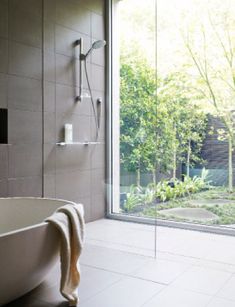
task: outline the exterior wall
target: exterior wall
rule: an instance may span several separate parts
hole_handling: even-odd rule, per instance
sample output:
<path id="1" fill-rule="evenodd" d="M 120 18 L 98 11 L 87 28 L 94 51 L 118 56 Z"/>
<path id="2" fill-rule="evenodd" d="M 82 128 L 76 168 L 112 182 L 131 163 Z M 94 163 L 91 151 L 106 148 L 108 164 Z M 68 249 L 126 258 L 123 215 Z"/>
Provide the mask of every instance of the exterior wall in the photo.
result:
<path id="1" fill-rule="evenodd" d="M 218 139 L 218 129 L 226 129 L 224 123 L 220 119 L 215 117 L 209 116 L 208 121 L 208 132 L 205 139 L 202 149 L 202 158 L 206 161 L 204 166 L 209 170 L 209 176 L 211 181 L 212 179 L 213 184 L 218 185 L 227 185 L 228 181 L 228 144 L 227 140 L 222 141 Z M 213 134 L 209 133 L 211 129 L 211 127 L 215 128 Z M 235 160 L 235 154 L 233 151 L 233 164 Z M 235 170 L 234 164 L 233 166 L 233 173 Z M 235 183 L 235 178 L 233 179 L 234 183 Z"/>
<path id="2" fill-rule="evenodd" d="M 88 50 L 94 40 L 105 38 L 104 13 L 104 0 L 39 0 L 1 0 L 0 5 L 0 108 L 8 108 L 8 145 L 0 145 L 0 196 L 40 196 L 61 198 L 83 203 L 85 207 L 86 220 L 89 221 L 103 217 L 105 213 L 105 145 L 79 146 L 75 145 L 60 147 L 55 144 L 64 140 L 64 123 L 73 123 L 74 141 L 85 141 L 94 140 L 95 134 L 95 124 L 90 100 L 85 98 L 83 102 L 75 102 L 75 97 L 78 92 L 78 79 L 79 73 L 78 48 L 74 48 L 74 42 L 82 36 L 84 40 L 84 51 Z M 98 97 L 102 97 L 100 141 L 104 143 L 105 134 L 104 130 L 105 106 L 105 56 L 104 49 L 98 49 L 89 56 L 88 69 L 95 101 Z"/>
<path id="3" fill-rule="evenodd" d="M 206 165 L 205 163 L 206 168 L 213 169 L 215 169 L 226 168 L 228 164 L 228 143 L 225 139 L 225 141 L 218 140 L 218 134 L 217 130 L 220 129 L 224 129 L 226 130 L 225 126 L 221 121 L 219 118 L 209 116 L 208 121 L 208 132 L 204 141 L 204 143 L 202 149 L 202 156 L 205 161 L 206 159 Z M 212 126 L 214 130 L 213 134 L 209 134 Z"/>

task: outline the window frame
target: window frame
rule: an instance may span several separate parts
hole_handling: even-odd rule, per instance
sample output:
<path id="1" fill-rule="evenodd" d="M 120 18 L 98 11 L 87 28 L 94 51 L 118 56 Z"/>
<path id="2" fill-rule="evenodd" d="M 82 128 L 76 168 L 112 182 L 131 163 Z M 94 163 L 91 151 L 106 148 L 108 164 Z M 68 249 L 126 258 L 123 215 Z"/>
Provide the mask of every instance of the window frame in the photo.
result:
<path id="1" fill-rule="evenodd" d="M 139 217 L 127 215 L 120 213 L 113 213 L 114 200 L 113 202 L 114 189 L 113 185 L 114 181 L 113 160 L 114 153 L 113 134 L 113 115 L 114 91 L 115 82 L 113 65 L 114 59 L 114 30 L 114 15 L 115 3 L 126 0 L 106 0 L 106 38 L 107 42 L 106 55 L 106 126 L 106 152 L 105 156 L 106 166 L 106 218 L 123 221 L 141 223 L 150 225 L 161 226 L 205 232 L 216 234 L 228 235 L 235 236 L 235 228 L 229 228 L 225 226 L 218 226 L 197 224 L 186 222 L 178 222 L 174 221 L 150 218 L 151 217 Z M 155 0 L 156 4 L 156 13 L 157 11 L 157 0 Z M 156 43 L 157 45 L 157 38 Z"/>

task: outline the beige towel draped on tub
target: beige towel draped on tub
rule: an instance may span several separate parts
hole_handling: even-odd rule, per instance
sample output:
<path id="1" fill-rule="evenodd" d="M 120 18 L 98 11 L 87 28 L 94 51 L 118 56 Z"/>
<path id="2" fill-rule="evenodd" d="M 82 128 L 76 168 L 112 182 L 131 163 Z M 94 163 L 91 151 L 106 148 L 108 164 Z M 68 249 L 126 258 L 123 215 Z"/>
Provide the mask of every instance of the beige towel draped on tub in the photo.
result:
<path id="1" fill-rule="evenodd" d="M 60 231 L 61 237 L 61 249 L 60 253 L 61 263 L 61 274 L 60 291 L 63 296 L 69 301 L 69 306 L 77 306 L 79 300 L 77 290 L 80 280 L 80 270 L 78 261 L 81 254 L 82 249 L 84 240 L 84 215 L 83 206 L 79 204 L 69 205 L 69 204 L 60 208 L 51 216 L 46 219 L 46 221 L 54 225 Z"/>

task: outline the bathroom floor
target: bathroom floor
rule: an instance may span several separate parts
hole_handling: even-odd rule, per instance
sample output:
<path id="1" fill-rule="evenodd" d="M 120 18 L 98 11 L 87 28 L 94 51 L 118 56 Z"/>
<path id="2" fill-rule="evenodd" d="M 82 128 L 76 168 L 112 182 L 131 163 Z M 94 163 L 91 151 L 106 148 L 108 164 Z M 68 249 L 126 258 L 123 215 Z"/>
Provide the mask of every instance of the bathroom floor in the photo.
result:
<path id="1" fill-rule="evenodd" d="M 157 260 L 154 259 L 154 230 L 152 226 L 108 220 L 101 220 L 87 224 L 86 243 L 81 262 L 82 277 L 79 291 L 81 307 L 190 307 L 235 307 L 235 238 L 231 237 L 170 228 L 158 227 L 157 232 Z M 27 295 L 7 305 L 9 307 L 63 307 L 68 305 L 59 292 L 59 281 L 60 277 L 58 264 L 51 273 L 43 284 Z"/>

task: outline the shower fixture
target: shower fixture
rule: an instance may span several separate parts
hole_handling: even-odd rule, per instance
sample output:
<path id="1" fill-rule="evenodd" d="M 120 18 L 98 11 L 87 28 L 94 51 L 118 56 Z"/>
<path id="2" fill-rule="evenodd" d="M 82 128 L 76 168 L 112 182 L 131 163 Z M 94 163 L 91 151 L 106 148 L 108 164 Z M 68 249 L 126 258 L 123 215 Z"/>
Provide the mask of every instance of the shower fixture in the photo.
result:
<path id="1" fill-rule="evenodd" d="M 86 54 L 81 54 L 80 56 L 80 60 L 85 60 L 90 53 L 95 49 L 99 49 L 105 46 L 106 45 L 106 41 L 102 40 L 98 40 L 94 42 L 91 47 Z"/>
<path id="2" fill-rule="evenodd" d="M 102 48 L 106 45 L 106 41 L 104 40 L 98 40 L 93 43 L 89 50 L 85 53 L 83 51 L 83 40 L 81 37 L 79 40 L 75 41 L 75 46 L 79 46 L 80 47 L 79 54 L 79 72 L 80 76 L 79 85 L 79 94 L 76 98 L 77 103 L 79 101 L 81 102 L 83 98 L 85 98 L 89 97 L 91 100 L 93 112 L 95 120 L 96 128 L 96 140 L 97 142 L 100 123 L 100 118 L 98 119 L 97 113 L 95 109 L 95 105 L 89 79 L 87 68 L 87 59 L 90 54 L 93 50 Z M 83 92 L 83 65 L 84 63 L 85 77 L 86 75 L 87 84 L 90 96 L 84 95 Z M 100 97 L 99 99 L 98 97 L 97 102 L 99 104 L 102 102 Z"/>
<path id="3" fill-rule="evenodd" d="M 98 40 L 93 43 L 89 50 L 85 53 L 83 51 L 83 44 L 84 46 L 83 38 L 81 38 L 75 41 L 75 46 L 79 46 L 80 47 L 79 54 L 80 65 L 79 69 L 80 75 L 79 94 L 76 98 L 76 101 L 82 101 L 83 98 L 87 98 L 87 96 L 83 96 L 83 66 L 82 64 L 84 63 L 87 80 L 88 86 L 89 88 L 89 81 L 86 66 L 87 66 L 86 62 L 87 58 L 91 52 L 95 49 L 99 49 L 105 46 L 106 45 L 106 41 L 104 40 Z"/>

